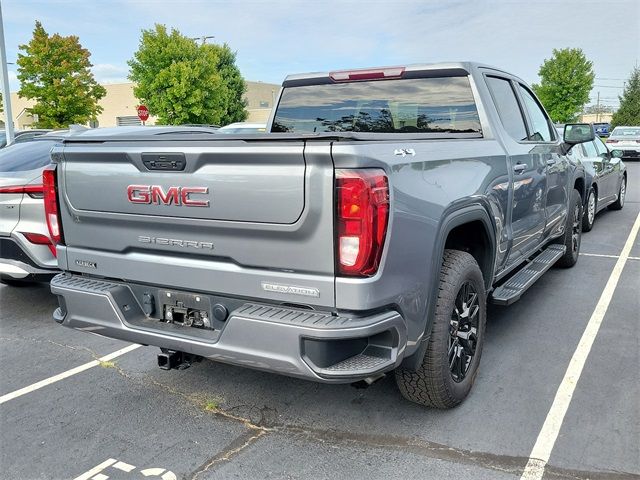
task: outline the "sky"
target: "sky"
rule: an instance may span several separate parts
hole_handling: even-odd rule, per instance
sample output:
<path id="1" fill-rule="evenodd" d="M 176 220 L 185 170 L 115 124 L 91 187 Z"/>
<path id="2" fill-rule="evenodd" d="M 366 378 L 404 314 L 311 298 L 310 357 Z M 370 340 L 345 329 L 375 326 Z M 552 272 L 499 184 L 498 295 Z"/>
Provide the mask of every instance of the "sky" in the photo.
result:
<path id="1" fill-rule="evenodd" d="M 245 79 L 280 84 L 287 74 L 376 66 L 471 60 L 494 65 L 517 75 L 530 83 L 538 82 L 537 73 L 542 62 L 551 56 L 554 48 L 579 47 L 593 63 L 596 77 L 592 100 L 600 93 L 601 104 L 616 106 L 624 83 L 633 67 L 640 64 L 640 0 L 390 0 L 342 1 L 324 0 L 277 0 L 265 1 L 225 0 L 1 0 L 8 62 L 15 62 L 20 45 L 29 42 L 36 20 L 40 20 L 47 32 L 79 36 L 82 45 L 90 51 L 95 77 L 102 83 L 125 83 L 128 72 L 127 61 L 138 48 L 141 29 L 152 28 L 156 22 L 171 27 L 190 37 L 214 36 L 211 42 L 226 43 L 237 52 L 237 63 Z M 14 65 L 8 65 L 12 92 L 19 88 Z"/>

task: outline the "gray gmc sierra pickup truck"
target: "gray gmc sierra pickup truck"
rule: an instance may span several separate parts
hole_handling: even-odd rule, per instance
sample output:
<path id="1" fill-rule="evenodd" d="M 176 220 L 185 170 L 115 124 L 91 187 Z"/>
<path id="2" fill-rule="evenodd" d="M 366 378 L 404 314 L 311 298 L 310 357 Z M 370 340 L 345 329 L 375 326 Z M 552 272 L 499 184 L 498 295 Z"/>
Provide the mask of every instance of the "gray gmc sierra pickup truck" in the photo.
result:
<path id="1" fill-rule="evenodd" d="M 484 339 L 487 301 L 511 304 L 553 264 L 570 268 L 578 259 L 585 192 L 584 170 L 565 156 L 573 145 L 594 139 L 590 125 L 568 124 L 561 140 L 531 89 L 521 79 L 497 69 L 472 63 L 449 63 L 287 76 L 265 134 L 225 135 L 162 129 L 156 134 L 95 130 L 62 140 L 52 151 L 53 164 L 43 175 L 47 220 L 62 272 L 50 284 L 60 303 L 53 319 L 71 328 L 161 348 L 157 361 L 162 368 L 185 367 L 200 357 L 325 383 L 372 382 L 393 370 L 401 393 L 410 401 L 441 408 L 456 406 L 469 393 L 477 373 Z"/>

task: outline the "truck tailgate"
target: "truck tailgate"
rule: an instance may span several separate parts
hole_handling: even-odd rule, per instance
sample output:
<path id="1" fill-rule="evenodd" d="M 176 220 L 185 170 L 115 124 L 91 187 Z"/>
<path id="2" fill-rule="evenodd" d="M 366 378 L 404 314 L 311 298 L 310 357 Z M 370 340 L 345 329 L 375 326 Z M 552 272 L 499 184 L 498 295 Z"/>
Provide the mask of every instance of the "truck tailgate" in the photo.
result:
<path id="1" fill-rule="evenodd" d="M 72 142 L 64 144 L 58 175 L 63 230 L 68 269 L 105 276 L 191 289 L 203 281 L 202 289 L 224 293 L 332 306 L 334 301 L 333 200 L 333 169 L 328 141 L 306 145 L 304 141 L 266 141 L 249 142 L 233 140 L 198 142 L 167 142 L 139 141 L 94 143 Z"/>
<path id="2" fill-rule="evenodd" d="M 283 224 L 293 224 L 300 216 L 304 206 L 304 183 L 305 165 L 303 153 L 304 144 L 283 144 L 220 147 L 188 151 L 176 147 L 152 149 L 145 147 L 123 149 L 99 147 L 67 149 L 65 153 L 66 165 L 64 173 L 67 198 L 70 206 L 76 210 L 162 216 L 189 219 L 221 220 Z M 192 194 L 195 200 L 208 201 L 207 208 L 189 208 L 181 202 L 179 190 L 171 190 L 171 187 L 203 188 L 209 191 L 205 194 Z M 139 203 L 134 203 L 127 197 L 127 187 L 136 186 L 157 186 L 154 199 L 149 198 L 150 203 L 140 202 L 152 194 L 140 188 L 134 191 Z M 177 169 L 171 169 L 171 162 L 175 163 Z"/>

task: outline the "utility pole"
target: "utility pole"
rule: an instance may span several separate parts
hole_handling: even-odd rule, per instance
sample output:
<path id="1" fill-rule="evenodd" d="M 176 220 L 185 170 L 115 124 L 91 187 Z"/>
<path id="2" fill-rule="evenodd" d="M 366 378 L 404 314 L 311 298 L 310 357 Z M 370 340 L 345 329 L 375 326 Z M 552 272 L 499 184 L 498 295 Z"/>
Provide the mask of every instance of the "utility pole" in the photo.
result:
<path id="1" fill-rule="evenodd" d="M 600 93 L 598 90 L 597 94 L 597 98 L 596 115 L 596 123 L 598 123 L 600 118 Z"/>
<path id="2" fill-rule="evenodd" d="M 9 85 L 7 61 L 5 45 L 4 32 L 2 13 L 2 7 L 0 2 L 0 67 L 2 75 L 2 97 L 5 116 L 5 120 L 6 142 L 9 143 L 13 141 L 14 137 L 13 116 L 12 117 L 10 90 Z"/>

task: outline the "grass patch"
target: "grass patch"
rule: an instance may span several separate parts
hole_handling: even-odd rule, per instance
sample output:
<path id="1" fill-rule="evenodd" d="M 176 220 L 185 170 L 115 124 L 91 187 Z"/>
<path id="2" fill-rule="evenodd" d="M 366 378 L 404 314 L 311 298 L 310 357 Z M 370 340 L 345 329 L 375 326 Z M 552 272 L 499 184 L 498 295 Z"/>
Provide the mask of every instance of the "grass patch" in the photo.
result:
<path id="1" fill-rule="evenodd" d="M 103 368 L 115 368 L 115 362 L 109 361 L 99 361 L 99 366 Z"/>
<path id="2" fill-rule="evenodd" d="M 219 401 L 210 399 L 205 402 L 204 410 L 212 412 L 219 410 Z"/>

